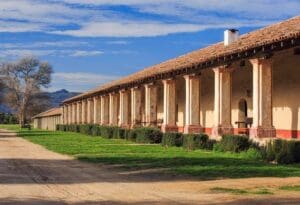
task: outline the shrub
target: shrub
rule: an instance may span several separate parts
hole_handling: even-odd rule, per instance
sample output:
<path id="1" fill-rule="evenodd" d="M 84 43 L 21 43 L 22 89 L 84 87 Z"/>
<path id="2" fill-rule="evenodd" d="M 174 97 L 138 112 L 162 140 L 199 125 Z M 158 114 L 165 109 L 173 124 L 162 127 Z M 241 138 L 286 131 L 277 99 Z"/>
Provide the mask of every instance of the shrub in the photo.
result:
<path id="1" fill-rule="evenodd" d="M 116 127 L 111 127 L 113 131 L 112 137 L 118 139 L 125 139 L 125 130 L 124 128 Z"/>
<path id="2" fill-rule="evenodd" d="M 208 136 L 209 135 L 203 134 L 188 134 L 183 136 L 183 147 L 189 150 L 199 149 L 203 149 L 207 148 Z"/>
<path id="3" fill-rule="evenodd" d="M 231 135 L 224 135 L 216 148 L 219 151 L 239 152 L 243 151 L 248 150 L 252 143 L 251 142 L 247 136 Z"/>
<path id="4" fill-rule="evenodd" d="M 170 146 L 178 146 L 176 147 L 182 146 L 183 140 L 183 135 L 180 133 L 164 133 L 162 139 L 162 145 L 167 147 Z"/>
<path id="5" fill-rule="evenodd" d="M 83 134 L 90 135 L 92 135 L 92 129 L 93 125 L 91 124 L 83 124 L 85 125 L 80 125 L 79 128 L 79 132 Z"/>
<path id="6" fill-rule="evenodd" d="M 125 139 L 128 140 L 135 142 L 136 140 L 136 134 L 137 136 L 136 131 L 135 129 L 131 130 L 126 130 L 126 132 Z"/>
<path id="7" fill-rule="evenodd" d="M 162 134 L 160 130 L 156 128 L 148 128 L 144 127 L 142 128 L 137 128 L 135 129 L 136 141 L 138 143 L 161 143 L 162 138 Z"/>
<path id="8" fill-rule="evenodd" d="M 61 131 L 66 131 L 66 125 L 65 125 L 60 124 L 56 125 L 56 130 Z"/>
<path id="9" fill-rule="evenodd" d="M 113 133 L 114 135 L 113 129 L 112 127 L 106 126 L 101 126 L 100 131 L 102 137 L 107 138 L 113 138 Z"/>
<path id="10" fill-rule="evenodd" d="M 211 150 L 213 150 L 214 146 L 217 142 L 216 140 L 212 139 L 208 139 L 206 143 L 206 149 Z"/>
<path id="11" fill-rule="evenodd" d="M 100 131 L 100 127 L 97 125 L 93 125 L 91 129 L 91 132 L 92 136 L 100 136 L 101 135 Z"/>
<path id="12" fill-rule="evenodd" d="M 263 154 L 261 150 L 254 148 L 249 148 L 248 150 L 240 152 L 240 155 L 243 157 L 255 160 L 262 160 L 263 158 Z"/>
<path id="13" fill-rule="evenodd" d="M 276 140 L 269 141 L 266 147 L 266 159 L 269 161 L 274 161 L 278 163 L 279 164 L 288 164 L 298 162 L 300 162 L 300 156 L 299 158 L 300 148 L 300 141 L 291 140 L 291 141 L 284 140 L 280 139 L 274 139 Z"/>

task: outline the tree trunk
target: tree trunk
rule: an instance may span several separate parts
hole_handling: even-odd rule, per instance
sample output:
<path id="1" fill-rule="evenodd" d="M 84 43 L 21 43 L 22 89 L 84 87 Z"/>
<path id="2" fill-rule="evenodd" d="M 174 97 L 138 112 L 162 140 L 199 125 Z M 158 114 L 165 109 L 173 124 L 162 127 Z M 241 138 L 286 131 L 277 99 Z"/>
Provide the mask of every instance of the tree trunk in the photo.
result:
<path id="1" fill-rule="evenodd" d="M 19 124 L 21 128 L 25 126 L 25 116 L 23 111 L 21 111 L 19 115 Z"/>

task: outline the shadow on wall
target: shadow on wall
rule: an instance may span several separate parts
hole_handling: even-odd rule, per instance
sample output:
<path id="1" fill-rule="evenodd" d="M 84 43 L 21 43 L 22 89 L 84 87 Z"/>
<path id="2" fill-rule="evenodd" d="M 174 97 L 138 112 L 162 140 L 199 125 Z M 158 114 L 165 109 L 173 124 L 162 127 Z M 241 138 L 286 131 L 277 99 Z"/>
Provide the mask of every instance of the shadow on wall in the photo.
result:
<path id="1" fill-rule="evenodd" d="M 299 115 L 300 103 L 300 99 L 299 95 L 300 91 L 300 79 L 299 81 L 300 71 L 299 66 L 300 64 L 300 60 L 299 56 L 293 54 L 293 50 L 288 51 L 290 52 L 280 54 L 275 58 L 273 70 L 273 108 L 274 106 L 273 115 L 273 119 L 278 136 L 285 137 L 300 138 Z"/>

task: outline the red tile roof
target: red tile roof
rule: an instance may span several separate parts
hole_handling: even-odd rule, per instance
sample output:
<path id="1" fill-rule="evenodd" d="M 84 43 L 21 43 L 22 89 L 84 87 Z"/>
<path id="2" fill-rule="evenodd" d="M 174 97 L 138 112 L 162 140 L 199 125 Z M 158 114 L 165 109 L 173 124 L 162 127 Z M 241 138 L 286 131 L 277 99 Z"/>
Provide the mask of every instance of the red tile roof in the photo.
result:
<path id="1" fill-rule="evenodd" d="M 49 110 L 48 110 L 37 115 L 32 118 L 35 118 L 49 117 L 51 116 L 62 115 L 62 111 L 61 108 L 53 108 Z"/>
<path id="2" fill-rule="evenodd" d="M 178 70 L 195 65 L 211 61 L 216 59 L 222 57 L 246 51 L 250 49 L 254 49 L 269 44 L 291 39 L 296 39 L 300 38 L 300 15 L 282 22 L 271 25 L 266 27 L 240 36 L 238 40 L 227 46 L 224 46 L 224 42 L 220 42 L 202 49 L 195 51 L 147 68 L 135 73 L 117 80 L 111 82 L 66 100 L 63 102 L 65 103 L 77 100 L 84 98 L 89 97 L 97 93 L 107 90 L 116 86 L 127 84 L 137 81 L 142 80 L 146 78 L 153 77 L 158 74 L 162 74 Z"/>

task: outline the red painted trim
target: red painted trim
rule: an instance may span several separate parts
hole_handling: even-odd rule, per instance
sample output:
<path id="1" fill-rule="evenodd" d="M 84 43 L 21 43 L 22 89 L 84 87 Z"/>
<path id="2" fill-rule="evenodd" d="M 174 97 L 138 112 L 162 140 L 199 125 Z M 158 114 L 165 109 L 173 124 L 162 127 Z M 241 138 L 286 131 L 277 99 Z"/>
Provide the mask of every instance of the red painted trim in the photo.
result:
<path id="1" fill-rule="evenodd" d="M 202 129 L 205 131 L 203 132 L 209 135 L 213 134 L 212 133 L 212 128 L 209 128 L 207 127 Z"/>
<path id="2" fill-rule="evenodd" d="M 289 139 L 300 139 L 300 130 L 283 130 L 277 129 L 276 131 L 276 135 L 278 138 Z"/>
<path id="3" fill-rule="evenodd" d="M 300 139 L 300 130 L 290 130 L 276 129 L 276 136 L 277 138 L 290 139 Z M 210 128 L 206 127 L 205 129 L 204 127 L 204 132 L 209 135 L 211 135 L 212 131 L 212 128 Z M 239 134 L 240 129 L 236 128 L 234 128 L 234 134 Z"/>

